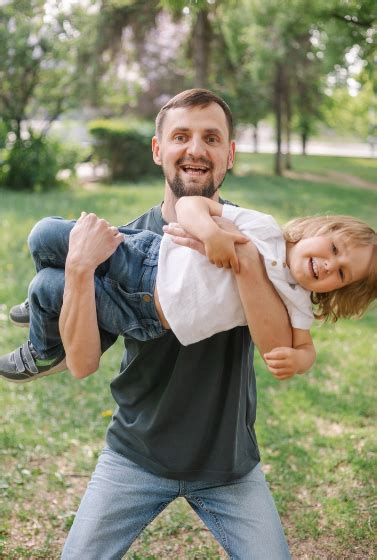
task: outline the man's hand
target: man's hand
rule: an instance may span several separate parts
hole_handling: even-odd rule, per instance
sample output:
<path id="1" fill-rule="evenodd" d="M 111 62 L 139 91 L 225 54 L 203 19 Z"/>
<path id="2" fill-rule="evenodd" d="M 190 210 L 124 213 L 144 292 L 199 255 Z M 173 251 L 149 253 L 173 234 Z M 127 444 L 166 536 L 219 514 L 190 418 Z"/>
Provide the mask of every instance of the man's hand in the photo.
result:
<path id="1" fill-rule="evenodd" d="M 69 242 L 69 250 L 67 258 L 67 266 L 72 266 L 79 269 L 94 272 L 98 265 L 102 263 L 113 254 L 124 238 L 123 234 L 119 233 L 118 229 L 110 225 L 106 220 L 98 218 L 95 214 L 82 212 L 80 217 L 71 232 Z"/>
<path id="2" fill-rule="evenodd" d="M 163 228 L 164 233 L 170 235 L 175 243 L 179 245 L 184 246 L 197 251 L 205 256 L 205 251 L 204 244 L 198 239 L 192 236 L 184 230 L 180 224 L 175 222 L 172 222 L 167 225 L 164 225 Z"/>

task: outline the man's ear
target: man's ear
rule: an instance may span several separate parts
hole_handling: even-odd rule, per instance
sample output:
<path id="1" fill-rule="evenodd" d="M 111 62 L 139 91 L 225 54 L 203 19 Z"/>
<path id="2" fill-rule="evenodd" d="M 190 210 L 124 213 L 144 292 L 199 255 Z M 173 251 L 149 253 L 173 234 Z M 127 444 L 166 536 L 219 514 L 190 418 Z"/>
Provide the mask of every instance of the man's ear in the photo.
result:
<path id="1" fill-rule="evenodd" d="M 161 153 L 160 148 L 159 142 L 157 136 L 153 136 L 152 141 L 152 149 L 153 159 L 156 164 L 160 166 L 162 165 Z"/>
<path id="2" fill-rule="evenodd" d="M 231 169 L 233 167 L 235 158 L 235 142 L 233 139 L 230 144 L 229 152 L 228 157 L 228 162 L 227 169 Z"/>

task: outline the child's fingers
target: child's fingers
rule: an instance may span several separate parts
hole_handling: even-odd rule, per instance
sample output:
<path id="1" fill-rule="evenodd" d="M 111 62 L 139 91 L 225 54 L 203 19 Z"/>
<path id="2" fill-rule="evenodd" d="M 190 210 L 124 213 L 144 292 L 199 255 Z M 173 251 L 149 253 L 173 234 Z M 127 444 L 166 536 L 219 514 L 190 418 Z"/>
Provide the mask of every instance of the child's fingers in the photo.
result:
<path id="1" fill-rule="evenodd" d="M 291 353 L 292 348 L 284 347 L 277 347 L 279 348 L 275 348 L 269 352 L 265 353 L 262 357 L 266 360 L 271 359 L 284 359 L 288 357 Z"/>
<path id="2" fill-rule="evenodd" d="M 295 373 L 293 369 L 291 368 L 286 368 L 280 369 L 268 367 L 269 371 L 273 374 L 275 378 L 279 379 L 286 379 L 293 376 Z"/>
<path id="3" fill-rule="evenodd" d="M 277 369 L 281 369 L 287 367 L 289 367 L 289 365 L 286 360 L 266 360 L 266 363 L 268 366 L 269 367 Z"/>
<path id="4" fill-rule="evenodd" d="M 289 379 L 292 377 L 293 377 L 294 373 L 288 373 L 286 374 L 274 375 L 275 378 L 279 381 L 281 381 Z"/>

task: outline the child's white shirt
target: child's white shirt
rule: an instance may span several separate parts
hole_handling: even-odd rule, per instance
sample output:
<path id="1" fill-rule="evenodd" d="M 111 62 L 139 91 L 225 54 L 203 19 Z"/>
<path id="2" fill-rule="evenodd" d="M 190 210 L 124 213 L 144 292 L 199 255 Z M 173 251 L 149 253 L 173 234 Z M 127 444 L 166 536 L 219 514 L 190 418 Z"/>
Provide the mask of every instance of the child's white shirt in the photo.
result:
<path id="1" fill-rule="evenodd" d="M 192 344 L 220 332 L 247 325 L 247 321 L 240 298 L 236 280 L 232 270 L 217 267 L 209 262 L 207 257 L 194 250 L 175 244 L 170 235 L 164 235 L 160 247 L 157 278 L 157 287 L 160 303 L 165 316 L 178 340 L 184 345 Z M 300 329 L 309 330 L 314 319 L 309 292 L 295 282 L 286 263 L 286 244 L 279 226 L 272 216 L 255 211 L 224 204 L 222 216 L 232 221 L 244 235 L 251 239 L 264 259 L 267 274 L 288 310 L 292 327 Z"/>

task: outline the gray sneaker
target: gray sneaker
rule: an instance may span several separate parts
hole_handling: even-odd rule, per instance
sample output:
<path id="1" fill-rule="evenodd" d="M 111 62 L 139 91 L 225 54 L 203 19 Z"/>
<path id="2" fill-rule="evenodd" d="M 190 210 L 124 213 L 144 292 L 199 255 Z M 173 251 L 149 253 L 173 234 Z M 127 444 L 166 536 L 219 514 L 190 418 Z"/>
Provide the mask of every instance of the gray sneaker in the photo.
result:
<path id="1" fill-rule="evenodd" d="M 64 351 L 55 359 L 39 359 L 35 350 L 29 340 L 19 348 L 7 354 L 0 357 L 0 376 L 11 382 L 20 383 L 28 382 L 37 378 L 60 372 L 67 369 Z"/>
<path id="2" fill-rule="evenodd" d="M 13 324 L 20 327 L 29 327 L 30 318 L 29 313 L 29 303 L 27 298 L 25 301 L 20 304 L 13 306 L 10 310 L 9 317 Z"/>

